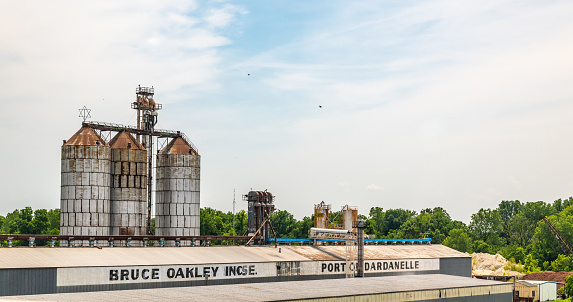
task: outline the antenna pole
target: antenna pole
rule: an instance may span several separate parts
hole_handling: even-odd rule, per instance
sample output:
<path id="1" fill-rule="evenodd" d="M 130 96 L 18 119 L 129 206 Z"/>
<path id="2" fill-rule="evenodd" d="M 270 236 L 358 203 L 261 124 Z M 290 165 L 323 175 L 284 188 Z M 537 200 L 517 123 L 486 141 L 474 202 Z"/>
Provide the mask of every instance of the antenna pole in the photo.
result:
<path id="1" fill-rule="evenodd" d="M 233 226 L 232 224 L 233 232 L 233 236 L 237 236 L 235 234 L 235 188 L 233 192 L 234 193 L 233 200 Z M 233 241 L 233 246 L 235 243 L 233 239 Z"/>

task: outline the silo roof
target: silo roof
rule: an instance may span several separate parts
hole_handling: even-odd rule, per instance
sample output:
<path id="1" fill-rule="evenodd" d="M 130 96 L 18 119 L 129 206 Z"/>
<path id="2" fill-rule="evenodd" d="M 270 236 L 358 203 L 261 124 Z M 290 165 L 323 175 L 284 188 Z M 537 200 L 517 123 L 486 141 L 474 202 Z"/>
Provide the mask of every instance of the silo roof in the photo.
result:
<path id="1" fill-rule="evenodd" d="M 177 137 L 177 138 L 171 140 L 168 145 L 163 148 L 159 153 L 160 154 L 194 154 L 196 155 L 197 153 L 186 140 L 181 137 Z"/>
<path id="2" fill-rule="evenodd" d="M 63 145 L 81 145 L 94 146 L 99 144 L 100 145 L 108 146 L 104 139 L 96 133 L 94 129 L 87 127 L 82 127 Z"/>
<path id="3" fill-rule="evenodd" d="M 110 140 L 109 145 L 110 145 L 112 149 L 129 149 L 146 150 L 132 135 L 124 131 L 120 132 Z"/>

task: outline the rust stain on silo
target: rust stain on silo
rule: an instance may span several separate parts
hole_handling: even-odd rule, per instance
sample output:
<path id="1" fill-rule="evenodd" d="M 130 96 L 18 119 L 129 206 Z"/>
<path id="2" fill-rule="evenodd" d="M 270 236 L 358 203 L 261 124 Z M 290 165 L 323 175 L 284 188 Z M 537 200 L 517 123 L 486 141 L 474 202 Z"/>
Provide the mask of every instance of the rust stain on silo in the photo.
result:
<path id="1" fill-rule="evenodd" d="M 145 147 L 138 142 L 133 136 L 128 133 L 124 131 L 123 131 L 118 134 L 110 141 L 109 145 L 110 145 L 112 149 L 127 149 L 146 150 Z"/>
<path id="2" fill-rule="evenodd" d="M 104 139 L 99 136 L 95 131 L 95 130 L 87 127 L 83 127 L 75 133 L 63 146 L 76 145 L 81 145 L 92 146 L 99 145 L 108 146 Z"/>

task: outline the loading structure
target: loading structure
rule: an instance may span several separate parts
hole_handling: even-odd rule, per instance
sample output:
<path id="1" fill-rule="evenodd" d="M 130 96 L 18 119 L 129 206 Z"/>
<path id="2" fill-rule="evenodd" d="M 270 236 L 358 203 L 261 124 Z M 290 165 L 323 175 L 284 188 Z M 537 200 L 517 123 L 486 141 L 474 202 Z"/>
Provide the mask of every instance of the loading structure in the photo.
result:
<path id="1" fill-rule="evenodd" d="M 247 244 L 252 242 L 256 244 L 264 245 L 270 236 L 271 231 L 275 233 L 271 223 L 271 215 L 275 208 L 273 195 L 265 190 L 266 191 L 251 191 L 246 195 L 243 196 L 243 200 L 248 201 L 248 218 L 247 235 L 253 237 Z M 276 234 L 274 234 L 275 242 L 276 242 Z M 257 239 L 253 241 L 256 235 Z"/>
<path id="2" fill-rule="evenodd" d="M 196 148 L 182 132 L 176 131 L 154 129 L 157 122 L 157 110 L 162 109 L 162 105 L 154 101 L 154 88 L 137 86 L 136 91 L 136 100 L 131 104 L 131 108 L 137 110 L 137 127 L 107 123 L 84 121 L 80 130 L 62 145 L 61 226 L 61 235 L 72 236 L 135 236 L 152 235 L 151 223 L 154 180 L 155 169 L 157 173 L 156 209 L 159 235 L 172 236 L 180 235 L 199 236 L 199 228 L 200 156 Z"/>

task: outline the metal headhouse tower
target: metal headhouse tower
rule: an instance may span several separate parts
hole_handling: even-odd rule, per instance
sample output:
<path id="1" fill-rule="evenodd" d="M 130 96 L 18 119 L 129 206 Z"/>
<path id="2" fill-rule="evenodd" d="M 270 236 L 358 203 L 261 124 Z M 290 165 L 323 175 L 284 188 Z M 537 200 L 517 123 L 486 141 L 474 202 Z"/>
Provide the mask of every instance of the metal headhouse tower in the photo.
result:
<path id="1" fill-rule="evenodd" d="M 152 181 L 153 161 L 153 140 L 152 135 L 154 131 L 154 128 L 157 123 L 157 110 L 162 110 L 162 104 L 155 103 L 154 96 L 154 87 L 142 87 L 139 85 L 136 89 L 137 100 L 131 104 L 131 108 L 137 110 L 137 126 L 139 130 L 143 130 L 147 135 L 137 135 L 138 139 L 147 150 L 147 214 L 146 233 L 149 234 L 151 233 Z"/>

